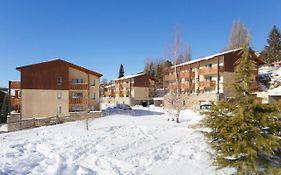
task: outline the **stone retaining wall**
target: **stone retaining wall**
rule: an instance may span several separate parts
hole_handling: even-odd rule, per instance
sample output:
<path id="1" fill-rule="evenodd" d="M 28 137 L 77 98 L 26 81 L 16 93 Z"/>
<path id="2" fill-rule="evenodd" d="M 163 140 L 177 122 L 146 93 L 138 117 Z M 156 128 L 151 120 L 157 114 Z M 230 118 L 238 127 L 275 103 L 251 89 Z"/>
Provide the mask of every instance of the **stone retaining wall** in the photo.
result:
<path id="1" fill-rule="evenodd" d="M 207 101 L 216 102 L 217 100 L 217 94 L 215 93 L 211 93 L 207 94 L 207 93 L 205 94 L 189 94 L 184 94 L 183 96 L 183 100 L 187 109 L 190 109 L 194 111 L 199 111 L 200 109 L 200 102 L 203 101 Z M 170 96 L 168 95 L 167 94 L 164 98 L 163 103 L 165 108 L 170 109 L 168 108 L 172 108 L 172 105 L 169 99 Z M 220 94 L 220 98 L 223 98 L 222 94 Z"/>

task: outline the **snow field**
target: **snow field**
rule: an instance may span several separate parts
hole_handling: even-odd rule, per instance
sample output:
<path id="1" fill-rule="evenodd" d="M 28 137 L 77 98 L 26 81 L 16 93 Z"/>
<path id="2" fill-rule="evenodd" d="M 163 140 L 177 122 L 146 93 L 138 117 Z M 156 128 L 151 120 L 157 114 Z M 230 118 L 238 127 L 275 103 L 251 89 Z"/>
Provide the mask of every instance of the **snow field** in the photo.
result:
<path id="1" fill-rule="evenodd" d="M 152 107 L 148 108 L 136 107 L 134 110 L 137 116 L 119 115 L 113 115 L 89 121 L 90 124 L 88 132 L 86 129 L 85 121 L 79 121 L 57 125 L 43 127 L 10 133 L 0 135 L 1 144 L 0 155 L 0 174 L 65 174 L 69 175 L 74 174 L 101 174 L 120 175 L 165 174 L 169 175 L 174 174 L 178 175 L 183 174 L 204 174 L 208 175 L 215 174 L 233 174 L 233 169 L 216 170 L 212 163 L 212 156 L 214 153 L 209 147 L 202 133 L 199 131 L 188 127 L 188 125 L 196 123 L 203 117 L 198 114 L 188 111 L 184 111 L 181 115 L 181 123 L 179 124 L 168 120 L 169 116 L 162 108 Z"/>

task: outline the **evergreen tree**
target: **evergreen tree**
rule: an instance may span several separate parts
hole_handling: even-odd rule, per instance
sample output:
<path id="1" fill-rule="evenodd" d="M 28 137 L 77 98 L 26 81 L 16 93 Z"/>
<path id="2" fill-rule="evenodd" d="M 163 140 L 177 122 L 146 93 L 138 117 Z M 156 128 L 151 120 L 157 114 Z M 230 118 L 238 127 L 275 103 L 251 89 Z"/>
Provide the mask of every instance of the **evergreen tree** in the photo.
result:
<path id="1" fill-rule="evenodd" d="M 281 36 L 280 32 L 276 26 L 273 26 L 273 27 L 268 37 L 267 41 L 268 45 L 266 46 L 261 54 L 261 56 L 267 63 L 271 63 L 277 61 L 281 61 Z"/>
<path id="2" fill-rule="evenodd" d="M 244 175 L 247 174 L 258 174 L 262 172 L 266 174 L 277 173 L 281 172 L 280 166 L 281 162 L 280 152 L 281 146 L 280 134 L 281 126 L 281 121 L 279 105 L 275 104 L 268 105 L 262 104 L 260 100 L 252 95 L 252 91 L 250 85 L 255 76 L 256 65 L 251 56 L 251 51 L 248 46 L 245 46 L 241 58 L 236 61 L 234 90 L 236 93 L 234 99 L 228 100 L 222 100 L 209 111 L 204 113 L 206 116 L 203 122 L 205 126 L 212 130 L 205 135 L 211 140 L 210 144 L 217 152 L 215 160 L 216 165 L 220 168 L 227 167 L 233 167 L 237 169 L 238 174 Z"/>
<path id="3" fill-rule="evenodd" d="M 124 69 L 123 64 L 121 64 L 119 70 L 119 74 L 118 78 L 124 77 Z"/>
<path id="4" fill-rule="evenodd" d="M 7 93 L 4 97 L 3 103 L 1 108 L 0 123 L 7 122 L 7 116 L 10 112 L 11 108 L 10 97 Z"/>

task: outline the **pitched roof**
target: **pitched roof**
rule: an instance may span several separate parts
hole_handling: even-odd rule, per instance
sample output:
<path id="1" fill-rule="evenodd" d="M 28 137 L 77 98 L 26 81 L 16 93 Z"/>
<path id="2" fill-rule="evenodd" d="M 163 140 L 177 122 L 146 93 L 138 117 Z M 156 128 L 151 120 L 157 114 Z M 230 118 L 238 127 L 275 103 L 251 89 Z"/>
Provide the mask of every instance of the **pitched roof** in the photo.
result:
<path id="1" fill-rule="evenodd" d="M 120 78 L 114 79 L 113 80 L 115 81 L 127 79 L 133 78 L 139 76 L 144 75 L 146 74 L 142 72 L 140 73 L 134 74 L 125 76 Z"/>
<path id="2" fill-rule="evenodd" d="M 208 60 L 218 56 L 224 55 L 232 52 L 241 51 L 244 49 L 242 48 L 236 48 L 238 49 L 227 50 L 229 51 L 222 52 L 208 56 L 200 58 L 186 62 L 182 63 L 177 65 L 171 66 L 171 68 L 182 66 L 190 64 L 195 63 L 202 61 Z M 258 63 L 260 64 L 264 64 L 264 61 L 262 60 L 257 58 Z"/>
<path id="3" fill-rule="evenodd" d="M 172 66 L 171 66 L 172 68 L 176 66 L 176 67 L 181 66 L 183 66 L 189 64 L 195 63 L 201 61 L 208 60 L 213 58 L 219 56 L 229 53 L 237 51 L 242 50 L 242 48 L 236 48 L 238 49 L 234 49 L 219 53 L 208 56 L 203 57 L 193 60 L 179 64 Z"/>
<path id="4" fill-rule="evenodd" d="M 24 66 L 17 67 L 16 70 L 22 71 L 20 70 L 26 68 L 40 65 L 49 63 L 54 62 L 60 62 L 66 64 L 71 67 L 75 69 L 77 69 L 81 71 L 86 72 L 90 74 L 94 75 L 98 77 L 100 77 L 103 75 L 99 73 L 85 68 L 71 63 L 61 59 L 52 59 L 50 60 L 38 63 L 28 65 Z"/>

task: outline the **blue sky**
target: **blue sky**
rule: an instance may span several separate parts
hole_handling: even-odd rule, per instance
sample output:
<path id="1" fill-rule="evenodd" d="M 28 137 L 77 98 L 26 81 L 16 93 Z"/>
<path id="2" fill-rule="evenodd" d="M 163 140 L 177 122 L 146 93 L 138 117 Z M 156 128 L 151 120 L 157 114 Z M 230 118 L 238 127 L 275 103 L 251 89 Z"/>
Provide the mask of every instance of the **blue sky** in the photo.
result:
<path id="1" fill-rule="evenodd" d="M 182 1 L 172 0 L 168 1 L 144 0 L 135 1 L 131 0 L 99 0 L 65 1 L 53 0 L 25 0 L 2 0 L 0 4 L 0 86 L 6 86 L 9 79 L 19 79 L 20 75 L 14 67 L 45 61 L 54 58 L 63 58 L 71 62 L 102 73 L 104 78 L 111 79 L 117 76 L 120 64 L 123 63 L 125 70 L 125 74 L 132 74 L 143 70 L 144 60 L 148 58 L 158 58 L 164 56 L 173 36 L 175 30 L 180 29 L 184 39 L 191 47 L 193 58 L 214 54 L 222 50 L 228 43 L 232 22 L 238 19 L 249 28 L 252 36 L 252 46 L 257 50 L 263 49 L 269 32 L 274 24 L 281 28 L 281 1 L 277 0 L 257 1 L 251 0 L 247 1 L 239 0 L 234 1 L 220 0 L 215 1 L 191 0 Z"/>

